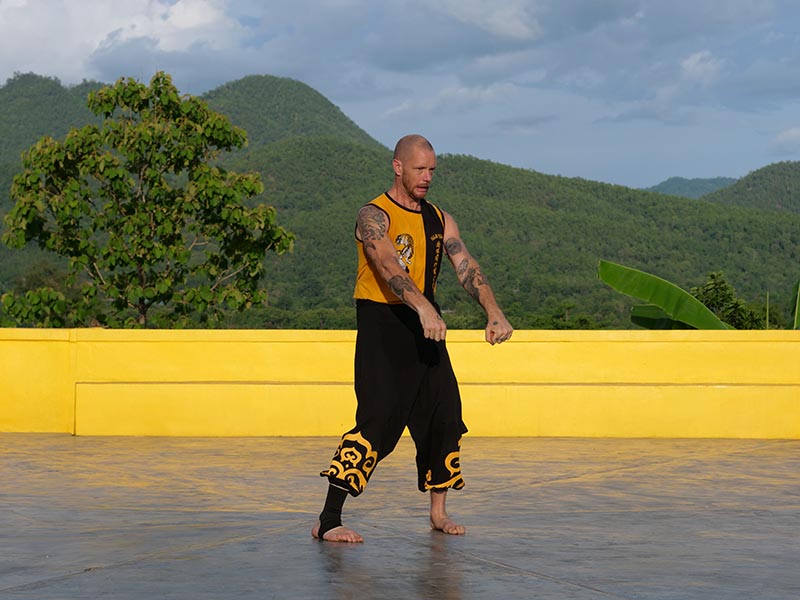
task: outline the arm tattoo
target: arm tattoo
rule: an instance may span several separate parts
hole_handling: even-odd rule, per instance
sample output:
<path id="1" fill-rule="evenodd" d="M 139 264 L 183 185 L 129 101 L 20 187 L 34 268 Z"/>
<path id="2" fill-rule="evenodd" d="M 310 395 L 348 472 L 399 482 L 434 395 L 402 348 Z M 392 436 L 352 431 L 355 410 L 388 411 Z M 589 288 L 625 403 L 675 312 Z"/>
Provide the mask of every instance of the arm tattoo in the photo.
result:
<path id="1" fill-rule="evenodd" d="M 449 256 L 453 256 L 461 252 L 462 252 L 463 248 L 462 244 L 457 238 L 451 238 L 445 241 L 445 248 Z"/>
<path id="2" fill-rule="evenodd" d="M 459 280 L 463 284 L 464 278 L 464 274 L 466 273 L 468 266 L 468 259 L 464 258 L 459 264 L 457 268 L 457 276 Z"/>
<path id="3" fill-rule="evenodd" d="M 366 205 L 359 211 L 357 222 L 363 241 L 372 241 L 382 239 L 385 235 L 387 230 L 386 215 L 382 210 L 370 205 Z"/>
<path id="4" fill-rule="evenodd" d="M 404 275 L 395 275 L 387 282 L 393 292 L 399 299 L 404 300 L 405 293 L 413 290 L 414 286 L 408 276 Z"/>
<path id="5" fill-rule="evenodd" d="M 488 281 L 484 274 L 476 267 L 474 267 L 469 269 L 465 278 L 462 283 L 465 289 L 476 301 L 480 302 L 480 286 L 487 285 Z"/>

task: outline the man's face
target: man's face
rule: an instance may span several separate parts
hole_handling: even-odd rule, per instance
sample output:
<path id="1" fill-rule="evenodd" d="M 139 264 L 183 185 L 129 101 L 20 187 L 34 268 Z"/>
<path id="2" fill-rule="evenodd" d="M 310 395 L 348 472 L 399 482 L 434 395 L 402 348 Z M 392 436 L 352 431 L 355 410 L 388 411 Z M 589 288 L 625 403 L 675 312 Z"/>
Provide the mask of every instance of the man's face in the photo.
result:
<path id="1" fill-rule="evenodd" d="M 413 147 L 405 159 L 400 161 L 401 175 L 401 182 L 404 190 L 410 197 L 416 200 L 424 199 L 430 186 L 434 171 L 436 167 L 436 160 L 435 153 L 428 149 L 423 147 Z"/>

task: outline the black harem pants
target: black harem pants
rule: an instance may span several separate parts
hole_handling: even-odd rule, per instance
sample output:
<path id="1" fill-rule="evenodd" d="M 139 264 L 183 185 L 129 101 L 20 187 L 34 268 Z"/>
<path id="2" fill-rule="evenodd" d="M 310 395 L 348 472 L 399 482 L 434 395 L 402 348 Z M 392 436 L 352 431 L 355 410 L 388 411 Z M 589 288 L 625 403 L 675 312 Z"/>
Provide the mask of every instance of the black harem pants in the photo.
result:
<path id="1" fill-rule="evenodd" d="M 356 302 L 358 330 L 355 355 L 355 391 L 357 399 L 356 426 L 344 434 L 328 469 L 322 472 L 334 484 L 348 489 L 354 497 L 363 491 L 376 465 L 392 452 L 407 426 L 415 444 L 419 491 L 464 487 L 460 464 L 460 440 L 467 429 L 462 419 L 461 401 L 457 383 L 444 342 L 435 342 L 425 338 L 416 312 L 404 305 L 392 305 L 360 300 Z"/>

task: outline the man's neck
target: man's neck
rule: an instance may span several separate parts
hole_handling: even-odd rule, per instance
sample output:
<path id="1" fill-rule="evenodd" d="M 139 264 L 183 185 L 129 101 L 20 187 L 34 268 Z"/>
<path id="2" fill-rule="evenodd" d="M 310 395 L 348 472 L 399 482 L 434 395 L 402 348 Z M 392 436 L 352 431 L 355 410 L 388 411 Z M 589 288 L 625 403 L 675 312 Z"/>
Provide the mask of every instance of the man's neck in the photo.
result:
<path id="1" fill-rule="evenodd" d="M 409 210 L 420 212 L 422 203 L 420 199 L 413 198 L 402 190 L 393 185 L 387 192 L 391 199 L 401 206 Z"/>

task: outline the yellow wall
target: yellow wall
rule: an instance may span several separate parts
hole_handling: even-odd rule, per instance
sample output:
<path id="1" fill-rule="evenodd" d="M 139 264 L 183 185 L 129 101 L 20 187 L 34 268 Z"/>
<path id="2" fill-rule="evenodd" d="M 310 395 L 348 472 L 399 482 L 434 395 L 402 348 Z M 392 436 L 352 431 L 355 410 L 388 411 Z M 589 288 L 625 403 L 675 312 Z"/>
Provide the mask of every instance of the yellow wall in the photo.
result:
<path id="1" fill-rule="evenodd" d="M 156 331 L 85 329 L 65 330 L 0 329 L 0 432 L 67 432 L 82 435 L 248 435 L 293 436 L 339 435 L 352 426 L 355 403 L 352 388 L 354 331 Z M 482 331 L 450 331 L 447 343 L 461 387 L 466 422 L 473 436 L 690 437 L 800 438 L 800 331 L 517 331 L 510 342 L 493 348 L 484 342 Z"/>

